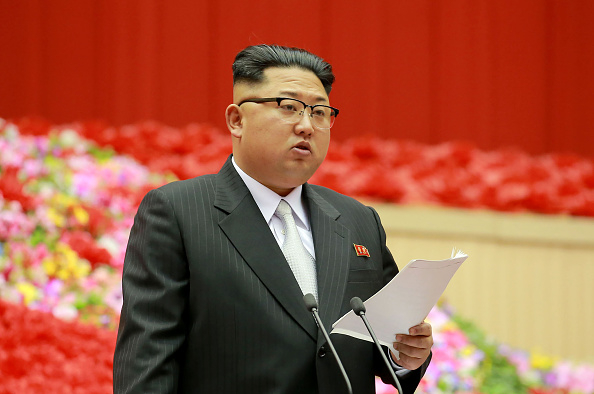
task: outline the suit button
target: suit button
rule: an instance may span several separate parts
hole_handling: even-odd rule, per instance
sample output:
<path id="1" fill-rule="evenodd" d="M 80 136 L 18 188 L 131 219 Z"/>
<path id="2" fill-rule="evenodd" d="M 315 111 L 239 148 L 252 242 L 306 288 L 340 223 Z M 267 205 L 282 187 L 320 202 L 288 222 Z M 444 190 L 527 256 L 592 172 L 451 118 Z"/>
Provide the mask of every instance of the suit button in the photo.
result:
<path id="1" fill-rule="evenodd" d="M 323 345 L 319 350 L 318 352 L 318 356 L 321 358 L 325 357 L 326 353 L 325 348 Z"/>

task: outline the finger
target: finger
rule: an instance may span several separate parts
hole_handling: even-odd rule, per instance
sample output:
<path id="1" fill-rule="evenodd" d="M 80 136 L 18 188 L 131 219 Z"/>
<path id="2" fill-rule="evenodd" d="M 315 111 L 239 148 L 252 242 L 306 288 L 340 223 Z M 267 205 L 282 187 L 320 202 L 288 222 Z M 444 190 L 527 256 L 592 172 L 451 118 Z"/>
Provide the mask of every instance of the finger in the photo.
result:
<path id="1" fill-rule="evenodd" d="M 424 360 L 418 358 L 412 357 L 406 354 L 402 353 L 400 353 L 400 359 L 397 361 L 395 361 L 397 365 L 409 370 L 414 370 L 418 368 L 423 364 Z"/>
<path id="2" fill-rule="evenodd" d="M 400 355 L 404 354 L 410 357 L 424 359 L 429 355 L 430 349 L 428 348 L 422 348 L 406 345 L 408 344 L 398 343 L 397 342 L 393 344 L 395 349 L 399 351 Z"/>
<path id="3" fill-rule="evenodd" d="M 428 336 L 432 335 L 432 327 L 429 323 L 425 322 L 421 323 L 421 324 L 414 326 L 409 329 L 409 334 L 412 335 L 417 335 Z"/>
<path id="4" fill-rule="evenodd" d="M 397 343 L 407 345 L 413 347 L 424 349 L 430 349 L 433 345 L 433 336 L 415 336 L 400 334 L 396 335 L 396 340 L 395 344 Z"/>

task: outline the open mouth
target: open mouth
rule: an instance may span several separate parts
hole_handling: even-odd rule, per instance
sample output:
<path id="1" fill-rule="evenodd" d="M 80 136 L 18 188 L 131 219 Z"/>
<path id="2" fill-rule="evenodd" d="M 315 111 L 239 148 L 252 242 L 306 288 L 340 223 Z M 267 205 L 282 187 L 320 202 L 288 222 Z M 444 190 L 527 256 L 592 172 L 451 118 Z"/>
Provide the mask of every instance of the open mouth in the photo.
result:
<path id="1" fill-rule="evenodd" d="M 304 151 L 311 151 L 311 148 L 309 143 L 305 142 L 301 142 L 294 146 L 294 148 Z"/>

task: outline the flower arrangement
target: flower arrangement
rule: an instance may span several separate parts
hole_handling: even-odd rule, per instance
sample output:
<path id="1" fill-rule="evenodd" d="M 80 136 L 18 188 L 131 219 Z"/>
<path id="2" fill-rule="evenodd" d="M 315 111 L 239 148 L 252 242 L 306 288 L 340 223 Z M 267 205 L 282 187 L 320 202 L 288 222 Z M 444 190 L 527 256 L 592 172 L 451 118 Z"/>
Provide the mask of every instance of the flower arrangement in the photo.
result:
<path id="1" fill-rule="evenodd" d="M 467 143 L 453 142 L 430 146 L 408 141 L 388 140 L 372 138 L 356 138 L 336 143 L 329 153 L 326 161 L 315 175 L 313 182 L 327 185 L 345 194 L 365 196 L 391 202 L 432 204 L 466 208 L 480 208 L 501 211 L 528 211 L 549 214 L 567 214 L 579 216 L 594 216 L 594 161 L 567 154 L 551 154 L 538 157 L 533 157 L 523 152 L 510 149 L 495 151 L 482 151 Z"/>
<path id="2" fill-rule="evenodd" d="M 432 146 L 409 141 L 390 140 L 369 136 L 364 136 L 343 141 L 333 140 L 326 159 L 311 181 L 345 194 L 389 202 L 434 204 L 466 208 L 481 208 L 502 211 L 528 211 L 549 214 L 565 214 L 594 217 L 594 160 L 570 154 L 551 154 L 535 157 L 518 150 L 506 149 L 495 151 L 483 151 L 468 143 L 457 142 L 445 143 Z M 79 134 L 103 147 L 109 147 L 121 154 L 130 155 L 153 171 L 161 173 L 171 172 L 181 179 L 217 172 L 225 158 L 231 153 L 230 136 L 210 126 L 193 124 L 182 128 L 173 128 L 154 122 L 146 122 L 117 128 L 97 122 L 87 122 L 63 127 L 76 130 Z M 16 123 L 23 134 L 46 135 L 54 126 L 42 120 L 24 118 Z"/>
<path id="3" fill-rule="evenodd" d="M 138 204 L 148 190 L 175 179 L 217 171 L 230 151 L 228 137 L 204 125 L 175 130 L 151 122 L 117 129 L 98 124 L 58 126 L 28 119 L 15 123 L 0 121 L 0 299 L 0 319 L 0 394 L 16 392 L 110 392 L 113 347 L 121 302 L 121 272 L 127 239 Z M 593 162 L 575 157 L 552 155 L 534 159 L 517 152 L 482 152 L 467 145 L 449 144 L 431 147 L 411 143 L 361 139 L 336 143 L 314 181 L 350 194 L 403 202 L 423 201 L 449 205 L 544 212 L 594 216 L 592 194 L 594 187 Z M 417 391 L 425 393 L 519 393 L 542 394 L 565 393 L 594 394 L 594 366 L 573 364 L 514 349 L 489 341 L 480 330 L 458 316 L 445 304 L 433 309 L 428 318 L 434 329 L 433 360 Z M 394 389 L 377 381 L 378 393 L 396 393 Z"/>
<path id="4" fill-rule="evenodd" d="M 98 148 L 71 129 L 52 130 L 46 135 L 23 136 L 15 125 L 0 120 L 0 239 L 0 297 L 36 309 L 49 312 L 60 318 L 90 320 L 104 326 L 114 328 L 117 323 L 121 304 L 121 272 L 127 239 L 135 211 L 143 195 L 150 189 L 167 182 L 169 178 L 153 174 L 133 160 Z"/>

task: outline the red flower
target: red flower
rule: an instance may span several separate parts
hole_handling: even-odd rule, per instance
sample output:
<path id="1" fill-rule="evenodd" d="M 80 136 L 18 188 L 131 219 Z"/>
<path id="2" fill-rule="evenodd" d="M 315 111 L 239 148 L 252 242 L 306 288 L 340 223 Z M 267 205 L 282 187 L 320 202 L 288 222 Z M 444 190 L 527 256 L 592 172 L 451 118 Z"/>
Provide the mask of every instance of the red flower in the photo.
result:
<path id="1" fill-rule="evenodd" d="M 112 392 L 112 360 L 116 336 L 115 332 L 103 330 L 96 327 L 75 322 L 64 322 L 42 312 L 29 310 L 23 306 L 10 304 L 0 300 L 0 383 L 0 394 L 17 393 L 61 393 L 74 392 L 94 394 Z"/>
<path id="2" fill-rule="evenodd" d="M 18 168 L 13 167 L 9 167 L 4 169 L 0 176 L 0 192 L 6 200 L 18 201 L 21 204 L 23 211 L 33 210 L 36 206 L 34 198 L 26 194 L 23 190 L 23 185 L 18 178 Z"/>
<path id="3" fill-rule="evenodd" d="M 94 237 L 96 238 L 107 232 L 112 228 L 113 224 L 112 220 L 103 213 L 103 210 L 95 206 L 83 205 L 83 207 L 89 215 L 89 220 L 87 224 L 84 228 Z"/>
<path id="4" fill-rule="evenodd" d="M 102 264 L 109 264 L 111 260 L 112 256 L 105 248 L 98 246 L 93 238 L 89 233 L 81 231 L 72 231 L 68 232 L 65 232 L 62 237 L 62 241 L 66 242 L 80 257 L 86 259 L 91 263 L 92 269 L 96 268 L 97 265 Z"/>
<path id="5" fill-rule="evenodd" d="M 51 123 L 44 119 L 36 117 L 25 117 L 20 119 L 11 121 L 13 123 L 18 126 L 20 133 L 25 135 L 44 136 L 48 135 L 52 127 Z"/>

